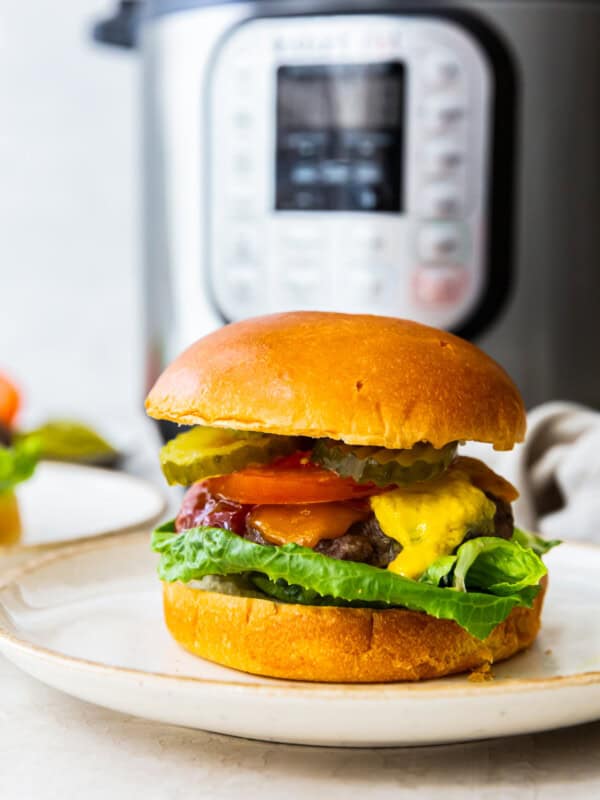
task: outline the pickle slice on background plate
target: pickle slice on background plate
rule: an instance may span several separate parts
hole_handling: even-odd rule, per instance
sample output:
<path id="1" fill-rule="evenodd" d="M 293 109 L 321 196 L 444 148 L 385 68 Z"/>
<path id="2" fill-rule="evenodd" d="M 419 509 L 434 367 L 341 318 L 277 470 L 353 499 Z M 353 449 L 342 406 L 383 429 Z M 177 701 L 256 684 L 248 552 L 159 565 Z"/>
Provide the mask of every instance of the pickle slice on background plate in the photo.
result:
<path id="1" fill-rule="evenodd" d="M 336 440 L 324 439 L 317 441 L 312 453 L 311 460 L 318 465 L 335 472 L 342 477 L 349 477 L 360 483 L 373 483 L 381 487 L 392 485 L 404 485 L 418 481 L 428 480 L 438 475 L 446 469 L 454 458 L 457 450 L 457 442 L 451 442 L 439 450 L 427 443 L 419 443 L 411 449 L 397 450 L 365 446 L 352 446 Z"/>
<path id="2" fill-rule="evenodd" d="M 186 486 L 203 479 L 229 474 L 253 465 L 267 464 L 280 456 L 291 454 L 298 449 L 298 438 L 254 432 L 197 426 L 180 434 L 163 447 L 160 454 L 161 468 L 169 484 L 178 484 Z"/>
<path id="3" fill-rule="evenodd" d="M 40 449 L 40 459 L 47 460 L 68 462 L 107 467 L 116 467 L 121 458 L 122 454 L 94 430 L 87 425 L 75 420 L 65 419 L 56 419 L 47 422 L 35 429 L 17 433 L 15 437 L 17 441 L 36 440 Z"/>

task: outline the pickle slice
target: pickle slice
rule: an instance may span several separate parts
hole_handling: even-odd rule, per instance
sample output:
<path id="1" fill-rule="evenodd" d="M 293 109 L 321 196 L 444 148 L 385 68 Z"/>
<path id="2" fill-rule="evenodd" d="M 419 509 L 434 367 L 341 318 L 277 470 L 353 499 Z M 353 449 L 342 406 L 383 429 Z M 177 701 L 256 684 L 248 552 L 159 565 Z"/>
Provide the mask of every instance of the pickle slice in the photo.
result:
<path id="1" fill-rule="evenodd" d="M 90 465 L 107 466 L 116 466 L 120 459 L 121 455 L 116 449 L 91 428 L 77 421 L 66 419 L 60 419 L 49 421 L 33 430 L 17 434 L 16 440 L 37 439 L 40 449 L 40 458 L 46 460 L 65 461 Z"/>
<path id="2" fill-rule="evenodd" d="M 298 447 L 298 439 L 290 437 L 201 426 L 197 426 L 180 434 L 163 447 L 160 454 L 161 468 L 169 484 L 190 485 L 198 480 L 228 474 L 252 465 L 269 463 L 276 457 L 293 453 Z"/>
<path id="3" fill-rule="evenodd" d="M 313 462 L 334 472 L 343 477 L 350 477 L 359 483 L 373 483 L 381 487 L 392 485 L 404 485 L 418 481 L 428 480 L 438 475 L 448 467 L 456 454 L 457 442 L 451 442 L 439 450 L 427 443 L 419 443 L 411 449 L 397 450 L 365 446 L 352 446 L 336 440 L 324 439 L 318 441 L 313 450 L 311 458 Z"/>

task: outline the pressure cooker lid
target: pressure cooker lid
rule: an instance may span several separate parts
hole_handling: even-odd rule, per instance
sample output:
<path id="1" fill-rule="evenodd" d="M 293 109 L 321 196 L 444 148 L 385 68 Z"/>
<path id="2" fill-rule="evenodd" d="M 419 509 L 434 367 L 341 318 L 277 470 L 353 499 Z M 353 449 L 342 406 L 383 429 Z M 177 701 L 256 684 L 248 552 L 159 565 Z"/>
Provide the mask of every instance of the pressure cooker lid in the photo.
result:
<path id="1" fill-rule="evenodd" d="M 138 28 L 143 17 L 153 17 L 173 12 L 187 10 L 205 6 L 220 5 L 242 2 L 244 0 L 121 0 L 114 8 L 112 15 L 95 23 L 92 28 L 92 37 L 97 42 L 125 48 L 132 48 L 136 46 Z"/>
<path id="2" fill-rule="evenodd" d="M 132 49 L 136 44 L 138 28 L 142 18 L 160 16 L 170 13 L 208 6 L 223 5 L 245 2 L 243 0 L 120 0 L 114 7 L 112 15 L 95 23 L 92 29 L 92 38 L 98 42 Z M 340 5 L 346 11 L 356 6 L 356 0 L 348 0 Z M 362 10 L 369 0 L 359 4 Z M 437 5 L 440 0 L 434 0 L 429 5 Z M 318 0 L 313 0 L 313 5 L 318 5 Z M 255 4 L 265 0 L 254 0 Z M 391 5 L 395 0 L 387 0 Z M 382 5 L 386 4 L 386 0 L 382 0 Z M 303 0 L 298 0 L 301 5 Z"/>

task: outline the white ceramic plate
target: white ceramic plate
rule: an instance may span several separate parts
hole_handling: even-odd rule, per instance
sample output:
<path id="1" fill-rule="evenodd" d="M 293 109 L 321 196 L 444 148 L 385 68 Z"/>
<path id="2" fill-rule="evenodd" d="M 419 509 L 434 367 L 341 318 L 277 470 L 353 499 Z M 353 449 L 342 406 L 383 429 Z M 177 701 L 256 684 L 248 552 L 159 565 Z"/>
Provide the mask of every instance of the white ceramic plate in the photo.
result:
<path id="1" fill-rule="evenodd" d="M 18 545 L 39 546 L 58 543 L 151 525 L 159 519 L 166 509 L 165 499 L 159 490 L 149 483 L 126 473 L 66 463 L 43 462 L 38 465 L 32 478 L 16 488 L 23 530 Z"/>
<path id="2" fill-rule="evenodd" d="M 586 722 L 600 717 L 600 552 L 598 548 L 570 544 L 559 547 L 548 556 L 551 577 L 542 633 L 530 651 L 494 668 L 495 681 L 474 684 L 464 676 L 416 684 L 358 685 L 317 684 L 265 679 L 222 668 L 185 653 L 169 636 L 162 621 L 160 584 L 155 576 L 155 557 L 150 551 L 148 534 L 131 534 L 72 546 L 68 551 L 48 556 L 8 578 L 0 586 L 0 650 L 17 665 L 40 680 L 77 697 L 124 712 L 166 722 L 252 738 L 306 744 L 348 746 L 416 745 L 511 735 Z"/>

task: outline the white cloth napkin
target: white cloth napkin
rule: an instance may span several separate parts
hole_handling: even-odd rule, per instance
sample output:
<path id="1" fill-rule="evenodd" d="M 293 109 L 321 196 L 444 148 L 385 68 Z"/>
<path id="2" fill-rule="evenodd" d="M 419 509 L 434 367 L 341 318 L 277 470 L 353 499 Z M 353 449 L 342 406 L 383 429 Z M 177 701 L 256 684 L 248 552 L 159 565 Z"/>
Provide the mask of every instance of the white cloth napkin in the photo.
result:
<path id="1" fill-rule="evenodd" d="M 537 407 L 528 414 L 528 428 L 525 442 L 509 452 L 496 452 L 489 446 L 470 443 L 464 449 L 465 453 L 482 459 L 493 469 L 511 481 L 520 492 L 520 497 L 514 506 L 516 524 L 529 530 L 539 532 L 548 538 L 600 540 L 600 412 L 572 403 L 554 402 Z"/>

